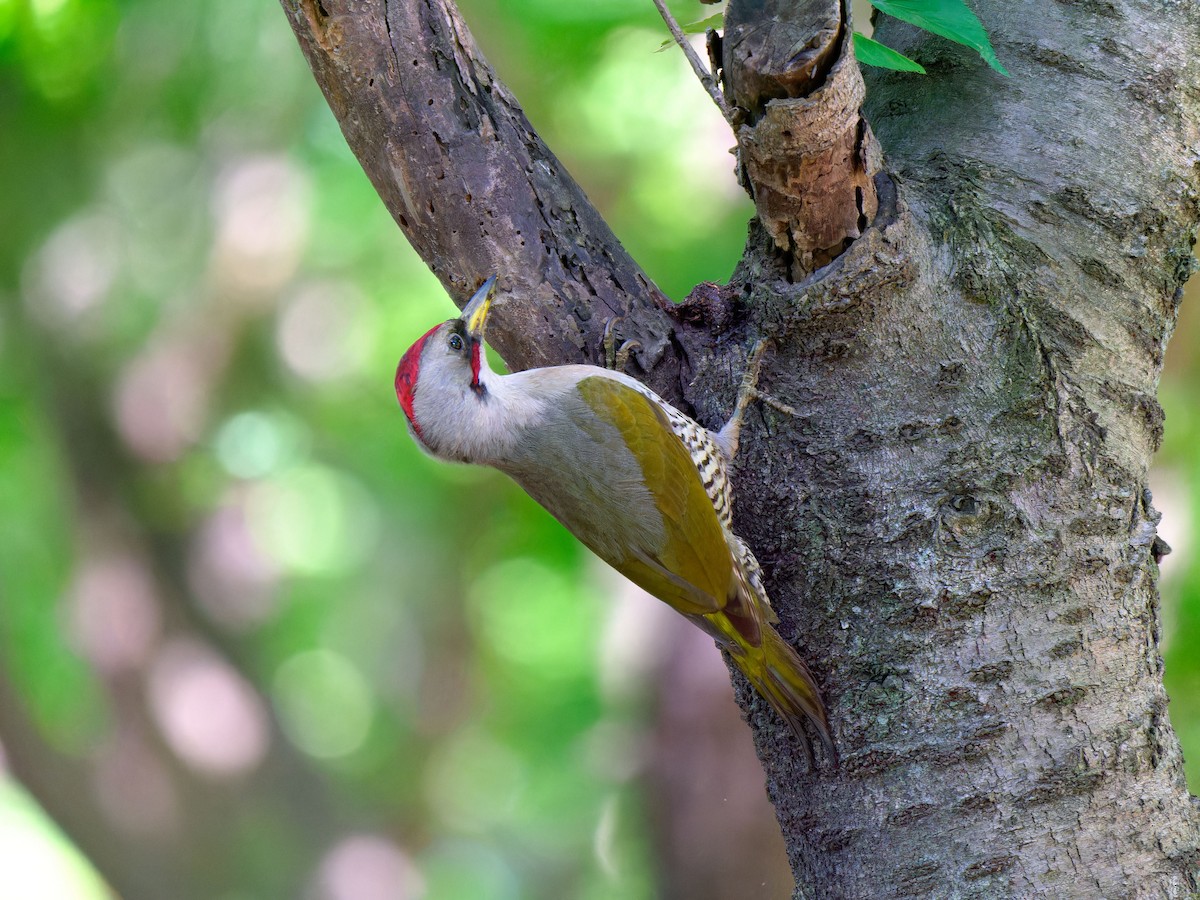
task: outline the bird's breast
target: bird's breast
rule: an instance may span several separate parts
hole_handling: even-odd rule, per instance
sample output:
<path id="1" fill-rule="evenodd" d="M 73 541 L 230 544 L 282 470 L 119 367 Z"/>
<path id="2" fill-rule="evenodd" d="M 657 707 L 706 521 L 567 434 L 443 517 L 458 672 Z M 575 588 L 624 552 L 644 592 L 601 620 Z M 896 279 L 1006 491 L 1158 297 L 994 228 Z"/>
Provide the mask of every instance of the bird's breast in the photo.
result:
<path id="1" fill-rule="evenodd" d="M 640 465 L 626 446 L 616 428 L 589 415 L 588 411 L 557 409 L 538 424 L 527 428 L 508 458 L 496 464 L 579 539 L 609 563 L 618 564 L 634 553 L 658 554 L 666 537 L 663 521 Z"/>

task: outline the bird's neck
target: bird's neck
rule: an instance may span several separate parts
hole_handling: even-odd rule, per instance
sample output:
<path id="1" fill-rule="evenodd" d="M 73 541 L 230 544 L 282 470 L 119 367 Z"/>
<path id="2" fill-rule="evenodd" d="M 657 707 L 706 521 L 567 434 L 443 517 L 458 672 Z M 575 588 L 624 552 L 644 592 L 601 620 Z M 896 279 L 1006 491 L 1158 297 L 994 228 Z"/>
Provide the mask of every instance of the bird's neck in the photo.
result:
<path id="1" fill-rule="evenodd" d="M 510 456 L 526 428 L 532 427 L 543 413 L 547 402 L 545 392 L 538 389 L 538 379 L 529 377 L 531 373 L 502 375 L 491 370 L 484 358 L 479 370 L 477 387 L 464 384 L 460 389 L 423 396 L 419 386 L 416 395 L 416 420 L 420 425 L 419 439 L 426 449 L 437 457 L 452 461 L 491 465 L 498 465 Z"/>
<path id="2" fill-rule="evenodd" d="M 538 369 L 503 376 L 491 370 L 485 360 L 478 379 L 483 391 L 479 393 L 475 411 L 476 430 L 483 440 L 475 447 L 477 455 L 472 461 L 495 465 L 508 458 L 514 448 L 521 440 L 524 431 L 543 420 L 553 392 L 550 385 L 538 378 Z"/>

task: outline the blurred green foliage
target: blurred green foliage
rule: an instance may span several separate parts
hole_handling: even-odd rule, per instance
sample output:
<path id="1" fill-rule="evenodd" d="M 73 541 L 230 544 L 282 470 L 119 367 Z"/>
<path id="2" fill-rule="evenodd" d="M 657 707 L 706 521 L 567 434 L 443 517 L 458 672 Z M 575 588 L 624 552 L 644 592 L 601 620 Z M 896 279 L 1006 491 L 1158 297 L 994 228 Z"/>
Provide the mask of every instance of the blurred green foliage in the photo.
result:
<path id="1" fill-rule="evenodd" d="M 0 715 L 0 739 L 20 772 L 43 750 L 57 754 L 98 792 L 122 797 L 96 821 L 67 804 L 53 810 L 86 848 L 99 820 L 125 840 L 186 843 L 208 882 L 240 896 L 297 895 L 306 884 L 335 897 L 342 858 L 380 859 L 380 883 L 437 898 L 654 896 L 656 877 L 632 771 L 611 759 L 635 743 L 647 700 L 604 688 L 599 659 L 612 580 L 528 498 L 496 475 L 444 466 L 422 457 L 406 434 L 390 388 L 396 359 L 413 339 L 453 310 L 441 289 L 406 245 L 348 150 L 276 4 L 223 0 L 0 0 L 0 473 L 0 657 L 19 704 Z M 678 297 L 701 279 L 726 279 L 740 253 L 750 206 L 733 181 L 727 129 L 676 53 L 655 54 L 664 30 L 642 0 L 571 3 L 474 0 L 462 11 L 540 129 L 662 287 Z M 278 805 L 263 769 L 278 755 L 332 795 L 297 817 Z M 239 799 L 225 818 L 186 800 L 194 789 Z M 108 747 L 143 746 L 132 777 L 106 765 Z M 325 802 L 336 811 L 315 857 L 310 823 Z"/>
<path id="2" fill-rule="evenodd" d="M 1163 560 L 1160 584 L 1163 598 L 1162 648 L 1166 666 L 1164 681 L 1170 698 L 1169 715 L 1183 746 L 1191 792 L 1200 794 L 1200 560 L 1197 556 L 1197 525 L 1200 521 L 1200 409 L 1195 402 L 1200 384 L 1200 361 L 1195 353 L 1200 332 L 1200 312 L 1194 308 L 1197 298 L 1194 286 L 1169 354 L 1169 365 L 1160 389 L 1160 400 L 1166 414 L 1165 438 L 1152 475 L 1156 505 L 1164 517 L 1159 529 L 1173 549 Z"/>
<path id="3" fill-rule="evenodd" d="M 398 897 L 654 897 L 657 874 L 630 753 L 645 722 L 646 697 L 614 688 L 602 668 L 601 642 L 616 585 L 553 521 L 499 475 L 433 463 L 408 440 L 391 389 L 395 361 L 413 339 L 453 310 L 439 286 L 406 245 L 346 147 L 276 4 L 233 0 L 0 0 L 0 662 L 11 691 L 0 694 L 0 743 L 19 772 L 46 755 L 89 787 L 51 809 L 84 847 L 113 832 L 130 853 L 170 859 L 226 896 L 338 896 L 355 872 L 370 871 Z M 751 206 L 734 182 L 727 129 L 676 53 L 656 53 L 664 32 L 643 0 L 463 0 L 464 16 L 544 137 L 588 190 L 631 251 L 667 292 L 679 297 L 700 279 L 725 280 L 739 257 Z M 1169 604 L 1172 714 L 1194 757 L 1200 757 L 1200 569 L 1185 560 L 1169 583 L 1181 598 Z M 1165 456 L 1177 485 L 1196 484 L 1200 422 L 1189 408 L 1197 370 L 1188 360 L 1173 369 Z M 1175 505 L 1184 524 L 1194 521 L 1194 500 Z"/>

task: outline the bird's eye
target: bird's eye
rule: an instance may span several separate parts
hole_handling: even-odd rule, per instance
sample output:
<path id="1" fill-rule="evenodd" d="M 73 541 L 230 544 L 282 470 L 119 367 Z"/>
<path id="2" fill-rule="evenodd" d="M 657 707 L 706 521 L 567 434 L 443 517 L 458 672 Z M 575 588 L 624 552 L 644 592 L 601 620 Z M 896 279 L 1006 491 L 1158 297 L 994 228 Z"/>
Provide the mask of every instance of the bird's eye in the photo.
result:
<path id="1" fill-rule="evenodd" d="M 455 351 L 461 351 L 463 348 L 463 339 L 457 334 L 452 334 L 449 338 L 449 347 Z"/>

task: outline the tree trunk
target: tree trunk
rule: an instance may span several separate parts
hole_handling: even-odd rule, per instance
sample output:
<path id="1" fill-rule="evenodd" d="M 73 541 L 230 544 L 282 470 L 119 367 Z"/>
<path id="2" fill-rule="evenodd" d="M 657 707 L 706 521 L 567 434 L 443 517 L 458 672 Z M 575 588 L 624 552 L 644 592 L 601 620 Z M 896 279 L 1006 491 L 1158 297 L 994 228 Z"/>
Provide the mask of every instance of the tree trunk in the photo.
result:
<path id="1" fill-rule="evenodd" d="M 879 176 L 868 128 L 838 128 L 840 178 L 812 177 L 812 144 L 776 142 L 774 165 L 764 167 L 759 126 L 774 105 L 818 106 L 802 127 L 819 129 L 847 111 L 821 89 L 857 76 L 844 19 L 788 13 L 805 5 L 752 0 L 729 9 L 731 27 L 811 27 L 817 74 L 764 91 L 735 45 L 724 53 L 726 91 L 745 117 L 738 131 L 742 177 L 760 202 L 743 259 L 727 287 L 704 289 L 673 310 L 623 251 L 482 60 L 450 0 L 282 0 L 306 54 L 352 146 L 402 228 L 459 302 L 492 270 L 513 299 L 498 318 L 497 347 L 513 367 L 594 359 L 605 319 L 624 315 L 623 335 L 643 342 L 631 369 L 711 426 L 727 415 L 745 351 L 759 335 L 773 338 L 762 387 L 797 411 L 790 418 L 768 408 L 748 423 L 736 467 L 737 525 L 763 563 L 784 636 L 793 639 L 823 684 L 843 765 L 808 771 L 797 743 L 744 682 L 736 689 L 753 728 L 798 885 L 797 896 L 864 898 L 924 896 L 1183 897 L 1200 889 L 1200 814 L 1185 787 L 1180 749 L 1168 720 L 1158 647 L 1157 540 L 1146 474 L 1164 424 L 1154 391 L 1190 263 L 1200 184 L 1200 12 L 1193 4 L 980 2 L 976 5 L 1012 78 L 996 75 L 968 51 L 910 27 L 880 22 L 882 39 L 923 63 L 930 76 L 884 75 L 868 80 L 866 113 L 885 153 Z M 763 201 L 781 183 L 796 202 Z"/>

